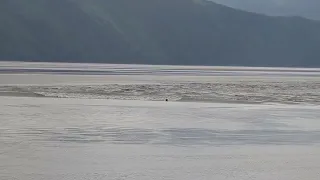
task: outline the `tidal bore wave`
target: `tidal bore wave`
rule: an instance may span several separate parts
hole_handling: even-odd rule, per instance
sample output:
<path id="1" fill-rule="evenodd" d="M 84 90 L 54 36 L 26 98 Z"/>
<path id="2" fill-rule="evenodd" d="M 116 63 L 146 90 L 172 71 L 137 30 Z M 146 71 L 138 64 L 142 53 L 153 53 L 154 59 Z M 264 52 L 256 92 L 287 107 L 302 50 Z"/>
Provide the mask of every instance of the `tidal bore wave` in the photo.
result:
<path id="1" fill-rule="evenodd" d="M 68 85 L 46 86 L 0 86 L 0 96 L 13 96 L 36 97 L 67 98 L 101 99 L 128 100 L 162 101 L 165 99 L 172 101 L 195 102 L 216 102 L 253 103 L 275 103 L 294 104 L 299 103 L 316 104 L 320 104 L 320 83 L 310 82 L 265 82 L 261 83 L 257 82 L 251 83 L 193 83 L 149 84 L 117 84 L 95 85 Z"/>

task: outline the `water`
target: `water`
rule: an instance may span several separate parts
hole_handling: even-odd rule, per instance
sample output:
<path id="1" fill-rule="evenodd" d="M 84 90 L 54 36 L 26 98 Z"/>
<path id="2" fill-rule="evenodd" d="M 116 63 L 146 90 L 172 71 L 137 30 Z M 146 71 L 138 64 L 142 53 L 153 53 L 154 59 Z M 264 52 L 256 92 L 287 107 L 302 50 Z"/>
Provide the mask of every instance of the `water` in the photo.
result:
<path id="1" fill-rule="evenodd" d="M 62 64 L 52 64 L 38 63 L 34 64 L 24 63 L 2 63 L 2 68 L 0 68 L 0 95 L 5 96 L 16 96 L 41 97 L 96 99 L 137 100 L 158 101 L 162 101 L 167 98 L 171 101 L 225 103 L 262 103 L 303 104 L 320 104 L 320 69 L 259 68 L 231 67 L 199 67 L 165 66 L 127 65 Z"/>
<path id="2" fill-rule="evenodd" d="M 0 69 L 10 69 L 10 73 L 1 70 L 0 79 L 0 179 L 38 180 L 109 179 L 214 179 L 241 180 L 254 179 L 265 180 L 269 179 L 296 180 L 304 179 L 313 180 L 320 178 L 320 112 L 318 88 L 320 81 L 318 70 L 290 69 L 261 69 L 255 70 L 244 68 L 190 67 L 115 65 L 49 64 L 9 63 L 5 62 Z M 79 72 L 70 71 L 66 73 L 52 71 L 62 69 L 78 69 Z M 188 69 L 183 74 L 175 73 L 182 69 Z M 119 74 L 110 74 L 109 71 L 118 71 Z M 35 72 L 30 72 L 29 68 L 37 68 Z M 223 71 L 232 71 L 226 76 Z M 169 102 L 164 101 L 164 97 L 169 97 Z"/>

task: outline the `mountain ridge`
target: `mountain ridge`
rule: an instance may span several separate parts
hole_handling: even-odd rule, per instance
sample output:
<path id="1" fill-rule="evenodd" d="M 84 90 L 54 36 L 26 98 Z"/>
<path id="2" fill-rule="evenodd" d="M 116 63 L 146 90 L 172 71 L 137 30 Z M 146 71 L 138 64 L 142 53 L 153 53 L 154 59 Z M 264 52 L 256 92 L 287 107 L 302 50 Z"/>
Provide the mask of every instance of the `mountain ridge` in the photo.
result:
<path id="1" fill-rule="evenodd" d="M 249 66 L 300 66 L 307 67 L 320 66 L 318 47 L 320 47 L 320 23 L 314 21 L 296 17 L 271 17 L 237 10 L 203 0 L 137 0 L 133 1 L 121 0 L 31 0 L 27 2 L 23 0 L 2 0 L 0 4 L 0 32 L 3 36 L 0 40 L 0 60 L 37 61 L 80 62 L 153 64 L 198 65 L 226 65 Z"/>

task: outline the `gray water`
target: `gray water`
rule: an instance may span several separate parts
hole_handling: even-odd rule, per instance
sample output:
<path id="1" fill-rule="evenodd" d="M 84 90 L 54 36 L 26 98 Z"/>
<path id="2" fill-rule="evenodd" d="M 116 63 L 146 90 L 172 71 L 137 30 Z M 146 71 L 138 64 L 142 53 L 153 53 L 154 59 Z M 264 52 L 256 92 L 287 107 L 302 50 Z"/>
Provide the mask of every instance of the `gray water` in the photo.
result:
<path id="1" fill-rule="evenodd" d="M 304 104 L 320 104 L 320 69 L 266 68 L 222 67 L 155 66 L 137 65 L 70 64 L 22 63 L 1 63 L 0 72 L 0 96 L 50 97 L 59 98 L 105 99 L 122 100 L 133 100 L 162 101 L 167 98 L 171 101 L 224 103 L 261 103 Z"/>
<path id="2" fill-rule="evenodd" d="M 0 179 L 38 180 L 109 179 L 115 180 L 120 179 L 214 179 L 241 180 L 254 179 L 265 180 L 269 179 L 296 180 L 304 179 L 317 180 L 320 176 L 320 107 L 318 103 L 320 77 L 317 69 L 264 69 L 213 67 L 193 67 L 83 64 L 11 63 L 0 63 L 0 144 Z M 171 101 L 163 102 L 168 96 Z M 69 72 L 56 72 L 61 69 Z"/>

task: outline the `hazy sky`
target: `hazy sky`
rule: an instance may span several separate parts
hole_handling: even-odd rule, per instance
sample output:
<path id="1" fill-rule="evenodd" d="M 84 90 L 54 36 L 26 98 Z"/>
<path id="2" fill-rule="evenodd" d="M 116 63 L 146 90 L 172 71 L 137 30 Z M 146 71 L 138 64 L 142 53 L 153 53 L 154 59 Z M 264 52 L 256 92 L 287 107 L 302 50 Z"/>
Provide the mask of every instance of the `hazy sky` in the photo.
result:
<path id="1" fill-rule="evenodd" d="M 212 1 L 232 7 L 250 11 L 262 13 L 270 15 L 284 15 L 299 16 L 303 16 L 308 18 L 319 19 L 320 21 L 320 0 L 212 0 Z"/>

